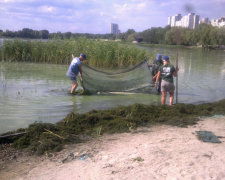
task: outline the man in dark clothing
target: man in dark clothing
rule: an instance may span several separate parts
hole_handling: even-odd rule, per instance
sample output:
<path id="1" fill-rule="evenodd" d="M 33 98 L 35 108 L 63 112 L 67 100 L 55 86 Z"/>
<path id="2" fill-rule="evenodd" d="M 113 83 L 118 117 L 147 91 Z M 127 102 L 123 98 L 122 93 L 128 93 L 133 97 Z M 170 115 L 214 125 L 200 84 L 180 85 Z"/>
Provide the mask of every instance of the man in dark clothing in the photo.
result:
<path id="1" fill-rule="evenodd" d="M 163 65 L 162 56 L 161 54 L 157 54 L 155 59 L 152 65 L 152 74 L 153 80 L 152 78 L 154 85 L 156 80 L 157 74 L 158 72 L 160 67 Z M 160 94 L 161 90 L 161 80 L 163 79 L 159 78 L 158 83 L 156 88 L 159 94 Z"/>

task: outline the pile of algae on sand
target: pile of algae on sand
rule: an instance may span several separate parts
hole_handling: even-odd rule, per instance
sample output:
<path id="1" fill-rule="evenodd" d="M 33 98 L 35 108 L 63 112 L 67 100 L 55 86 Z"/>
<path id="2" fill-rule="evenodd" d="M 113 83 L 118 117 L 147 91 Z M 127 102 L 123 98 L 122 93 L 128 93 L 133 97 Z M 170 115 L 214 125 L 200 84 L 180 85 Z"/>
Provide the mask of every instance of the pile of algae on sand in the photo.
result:
<path id="1" fill-rule="evenodd" d="M 35 154 L 41 155 L 45 153 L 60 151 L 65 144 L 81 142 L 82 138 L 80 137 L 95 137 L 107 133 L 117 133 L 128 132 L 135 129 L 140 126 L 149 126 L 159 124 L 163 124 L 182 127 L 185 127 L 196 124 L 202 116 L 225 115 L 225 99 L 218 102 L 198 105 L 186 104 L 178 104 L 171 107 L 164 105 L 157 106 L 153 105 L 148 105 L 136 104 L 128 106 L 122 106 L 108 110 L 93 110 L 87 113 L 81 114 L 70 113 L 62 120 L 56 124 L 46 123 L 35 123 L 30 125 L 26 130 L 26 134 L 25 134 L 14 141 L 11 145 L 12 147 L 26 150 Z"/>

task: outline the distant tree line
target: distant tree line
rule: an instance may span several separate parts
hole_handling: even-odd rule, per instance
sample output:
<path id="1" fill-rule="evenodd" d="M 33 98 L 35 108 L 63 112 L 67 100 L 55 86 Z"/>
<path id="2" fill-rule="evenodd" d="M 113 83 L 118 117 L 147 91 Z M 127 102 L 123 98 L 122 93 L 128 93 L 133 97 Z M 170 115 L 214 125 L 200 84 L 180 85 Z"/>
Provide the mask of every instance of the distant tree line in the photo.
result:
<path id="1" fill-rule="evenodd" d="M 75 38 L 84 37 L 88 39 L 115 39 L 116 37 L 112 34 L 98 34 L 80 33 L 73 33 L 69 32 L 63 33 L 59 32 L 55 33 L 49 33 L 49 31 L 47 30 L 39 30 L 41 31 L 34 30 L 27 28 L 23 28 L 23 29 L 18 31 L 14 31 L 6 30 L 5 32 L 2 30 L 0 30 L 0 37 L 13 38 L 20 38 L 39 39 L 66 39 Z"/>
<path id="2" fill-rule="evenodd" d="M 34 30 L 27 28 L 23 28 L 23 29 L 18 31 L 14 31 L 6 30 L 5 32 L 1 30 L 0 31 L 0 37 L 15 38 L 22 38 L 39 39 L 48 39 L 49 37 L 49 31 L 47 30 L 42 30 L 40 31 Z"/>
<path id="3" fill-rule="evenodd" d="M 23 30 L 13 32 L 8 30 L 4 31 L 0 30 L 0 37 L 20 38 L 43 39 L 66 39 L 84 37 L 88 39 L 114 39 L 112 40 L 119 39 L 125 42 L 129 42 L 133 41 L 142 42 L 153 44 L 158 44 L 181 45 L 201 45 L 205 46 L 212 45 L 225 45 L 225 27 L 220 28 L 211 26 L 210 24 L 200 24 L 198 28 L 194 30 L 189 29 L 180 27 L 173 27 L 167 26 L 163 28 L 161 27 L 155 27 L 145 30 L 142 32 L 136 32 L 132 29 L 128 29 L 127 31 L 116 36 L 112 34 L 100 34 L 78 33 L 73 33 L 69 32 L 63 33 L 59 32 L 55 33 L 49 33 L 48 30 L 44 30 L 38 31 L 27 28 L 21 29 Z"/>
<path id="4" fill-rule="evenodd" d="M 225 45 L 225 27 L 220 28 L 216 27 L 211 26 L 213 25 L 205 24 L 200 24 L 198 28 L 194 30 L 192 30 L 185 28 L 172 28 L 165 33 L 165 44 L 178 45 L 201 45 L 205 46 L 214 45 Z"/>
<path id="5" fill-rule="evenodd" d="M 153 44 L 159 44 L 180 45 L 184 45 L 188 46 L 193 45 L 200 45 L 204 46 L 215 45 L 225 45 L 225 27 L 218 28 L 208 24 L 200 24 L 198 28 L 193 30 L 185 28 L 179 27 L 175 27 L 171 28 L 170 26 L 167 26 L 163 28 L 159 27 L 158 28 L 154 27 L 150 29 L 148 29 L 142 32 L 137 33 L 133 30 L 129 30 L 125 33 L 119 34 L 119 38 L 125 41 L 133 41 L 135 40 L 139 42 L 144 41 L 142 42 Z"/>

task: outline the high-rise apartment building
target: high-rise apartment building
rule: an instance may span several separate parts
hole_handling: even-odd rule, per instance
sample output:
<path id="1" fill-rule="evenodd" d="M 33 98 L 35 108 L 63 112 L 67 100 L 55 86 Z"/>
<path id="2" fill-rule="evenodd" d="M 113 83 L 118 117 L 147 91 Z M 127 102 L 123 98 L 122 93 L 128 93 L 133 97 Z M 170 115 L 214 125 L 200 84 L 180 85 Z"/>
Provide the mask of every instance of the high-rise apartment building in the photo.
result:
<path id="1" fill-rule="evenodd" d="M 116 35 L 120 33 L 120 31 L 118 25 L 118 24 L 111 23 L 111 34 Z"/>
<path id="2" fill-rule="evenodd" d="M 170 25 L 172 27 L 176 26 L 176 22 L 180 21 L 182 17 L 181 14 L 176 14 L 178 15 L 168 17 L 168 25 Z"/>
<path id="3" fill-rule="evenodd" d="M 170 25 L 172 27 L 183 27 L 191 29 L 196 29 L 199 25 L 201 23 L 205 23 L 209 24 L 211 23 L 212 26 L 223 27 L 225 26 L 225 17 L 221 17 L 217 19 L 213 19 L 210 21 L 209 18 L 202 18 L 201 22 L 200 20 L 200 16 L 199 15 L 195 15 L 195 13 L 190 13 L 185 16 L 181 17 L 183 16 L 181 14 L 177 14 L 174 16 L 169 16 L 168 19 L 168 25 Z"/>
<path id="4" fill-rule="evenodd" d="M 198 15 L 194 15 L 193 20 L 193 28 L 191 29 L 196 29 L 199 25 L 200 20 L 200 16 Z"/>
<path id="5" fill-rule="evenodd" d="M 221 17 L 215 20 L 213 18 L 211 22 L 212 26 L 223 27 L 225 26 L 225 17 Z"/>
<path id="6" fill-rule="evenodd" d="M 176 14 L 178 15 L 168 17 L 168 25 L 172 26 L 170 27 L 175 27 L 175 26 L 179 27 L 183 27 L 191 29 L 194 29 L 198 27 L 199 23 L 200 16 L 199 15 L 195 15 L 195 13 L 190 13 L 187 15 L 182 17 L 182 15 L 180 14 Z"/>
<path id="7" fill-rule="evenodd" d="M 202 18 L 200 23 L 203 23 L 210 24 L 210 21 L 208 17 L 204 18 Z"/>

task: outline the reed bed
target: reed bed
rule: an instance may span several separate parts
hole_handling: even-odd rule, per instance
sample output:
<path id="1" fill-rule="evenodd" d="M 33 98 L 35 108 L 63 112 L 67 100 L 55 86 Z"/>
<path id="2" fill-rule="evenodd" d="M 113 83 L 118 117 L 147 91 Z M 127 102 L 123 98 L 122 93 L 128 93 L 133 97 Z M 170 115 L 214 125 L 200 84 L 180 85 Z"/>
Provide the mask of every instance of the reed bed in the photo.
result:
<path id="1" fill-rule="evenodd" d="M 125 67 L 136 64 L 147 57 L 152 56 L 144 50 L 131 45 L 126 45 L 118 42 L 108 41 L 106 42 L 98 40 L 92 40 L 84 38 L 80 38 L 76 40 L 51 40 L 43 42 L 44 41 L 37 41 L 21 40 L 17 39 L 13 40 L 5 40 L 2 49 L 2 54 L 1 61 L 18 62 L 33 62 L 44 63 L 65 64 L 69 64 L 71 61 L 71 54 L 74 54 L 74 56 L 79 56 L 80 53 L 84 53 L 87 55 L 88 59 L 87 63 L 92 66 L 97 67 L 113 68 L 118 67 Z"/>

